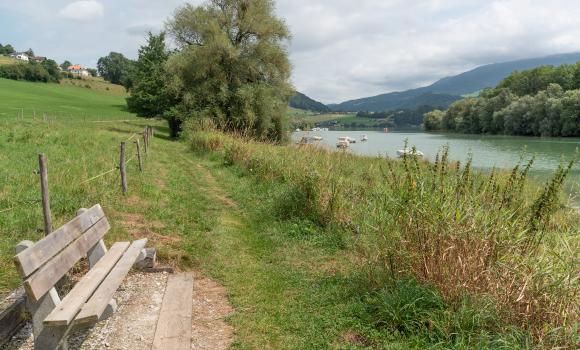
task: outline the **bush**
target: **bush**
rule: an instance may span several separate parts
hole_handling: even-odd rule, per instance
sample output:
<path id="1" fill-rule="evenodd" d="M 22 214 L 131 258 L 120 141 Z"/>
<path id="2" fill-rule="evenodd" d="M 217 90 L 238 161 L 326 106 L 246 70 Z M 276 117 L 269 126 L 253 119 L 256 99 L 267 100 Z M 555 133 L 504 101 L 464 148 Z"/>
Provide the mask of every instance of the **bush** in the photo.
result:
<path id="1" fill-rule="evenodd" d="M 24 80 L 34 82 L 54 82 L 59 80 L 53 76 L 41 65 L 33 63 L 18 63 L 16 64 L 6 65 L 0 66 L 0 78 L 3 78 L 15 80 Z"/>

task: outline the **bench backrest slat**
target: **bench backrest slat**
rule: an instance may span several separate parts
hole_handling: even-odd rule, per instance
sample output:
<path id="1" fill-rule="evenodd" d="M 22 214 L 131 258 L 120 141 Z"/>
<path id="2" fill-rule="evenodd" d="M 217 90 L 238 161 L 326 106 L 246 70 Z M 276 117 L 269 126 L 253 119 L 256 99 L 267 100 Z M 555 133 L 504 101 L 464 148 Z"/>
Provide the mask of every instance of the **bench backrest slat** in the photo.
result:
<path id="1" fill-rule="evenodd" d="M 110 228 L 107 218 L 104 217 L 83 233 L 79 238 L 75 240 L 40 268 L 24 281 L 24 286 L 29 298 L 36 302 L 58 282 L 74 265 L 78 261 L 87 254 L 88 250 L 97 244 L 107 232 Z"/>
<path id="2" fill-rule="evenodd" d="M 17 268 L 21 276 L 25 278 L 29 276 L 79 237 L 92 226 L 105 216 L 101 206 L 98 204 L 85 212 L 42 239 L 33 246 L 16 255 L 14 259 Z"/>

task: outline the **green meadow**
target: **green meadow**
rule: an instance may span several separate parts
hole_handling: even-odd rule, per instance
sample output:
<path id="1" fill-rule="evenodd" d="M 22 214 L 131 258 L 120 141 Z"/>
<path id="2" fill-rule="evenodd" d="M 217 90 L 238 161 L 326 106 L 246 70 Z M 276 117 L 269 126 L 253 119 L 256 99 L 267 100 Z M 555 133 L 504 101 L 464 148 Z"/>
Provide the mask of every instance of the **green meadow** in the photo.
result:
<path id="1" fill-rule="evenodd" d="M 45 114 L 53 119 L 79 121 L 86 117 L 92 121 L 103 120 L 128 119 L 134 116 L 127 111 L 124 96 L 104 91 L 94 91 L 83 86 L 76 86 L 68 84 L 41 84 L 23 81 L 16 81 L 4 79 L 0 79 L 0 118 L 4 119 L 11 118 L 20 118 L 23 111 L 25 119 L 40 118 Z M 83 81 L 78 80 L 78 85 Z"/>
<path id="2" fill-rule="evenodd" d="M 21 283 L 12 263 L 13 248 L 21 239 L 37 240 L 43 236 L 37 157 L 40 152 L 48 156 L 50 192 L 55 227 L 71 219 L 79 208 L 101 203 L 113 226 L 107 242 L 148 237 L 163 263 L 212 277 L 225 286 L 235 311 L 228 319 L 235 329 L 234 349 L 491 349 L 573 348 L 577 342 L 577 283 L 575 264 L 580 217 L 558 205 L 558 176 L 543 189 L 530 189 L 525 163 L 511 173 L 478 174 L 467 164 L 449 163 L 444 149 L 436 165 L 409 159 L 400 161 L 361 157 L 305 147 L 267 145 L 220 133 L 207 126 L 189 125 L 186 138 L 171 140 L 165 121 L 140 119 L 125 111 L 123 97 L 78 86 L 17 82 L 0 79 L 0 297 Z M 155 132 L 142 174 L 137 168 L 134 143 L 145 125 L 154 125 Z M 120 141 L 128 143 L 128 195 L 122 196 L 117 166 Z"/>

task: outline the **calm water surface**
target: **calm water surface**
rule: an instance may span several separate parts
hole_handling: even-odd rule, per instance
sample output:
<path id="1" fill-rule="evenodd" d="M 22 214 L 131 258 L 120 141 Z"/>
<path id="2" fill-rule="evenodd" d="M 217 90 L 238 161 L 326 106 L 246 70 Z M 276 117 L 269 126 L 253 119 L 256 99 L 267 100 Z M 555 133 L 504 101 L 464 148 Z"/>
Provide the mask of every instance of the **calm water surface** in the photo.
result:
<path id="1" fill-rule="evenodd" d="M 387 133 L 376 131 L 351 131 L 341 130 L 322 132 L 297 132 L 293 134 L 293 138 L 298 141 L 304 135 L 324 137 L 322 143 L 328 147 L 335 148 L 338 137 L 347 136 L 357 139 L 357 144 L 351 144 L 348 151 L 358 154 L 372 156 L 383 156 L 396 157 L 396 151 L 404 148 L 404 143 L 407 139 L 410 146 L 414 146 L 425 154 L 427 158 L 434 160 L 438 151 L 446 145 L 450 145 L 450 159 L 465 162 L 472 154 L 474 167 L 485 171 L 493 168 L 510 169 L 519 162 L 523 154 L 526 160 L 535 155 L 536 159 L 531 174 L 534 179 L 541 182 L 546 181 L 557 168 L 559 164 L 573 158 L 580 147 L 580 139 L 562 138 L 546 138 L 503 136 L 464 135 L 452 134 L 438 134 L 413 131 L 413 132 L 394 131 Z M 570 196 L 571 205 L 580 206 L 580 166 L 576 165 L 565 186 L 566 193 Z M 363 133 L 370 139 L 366 142 L 360 142 Z"/>

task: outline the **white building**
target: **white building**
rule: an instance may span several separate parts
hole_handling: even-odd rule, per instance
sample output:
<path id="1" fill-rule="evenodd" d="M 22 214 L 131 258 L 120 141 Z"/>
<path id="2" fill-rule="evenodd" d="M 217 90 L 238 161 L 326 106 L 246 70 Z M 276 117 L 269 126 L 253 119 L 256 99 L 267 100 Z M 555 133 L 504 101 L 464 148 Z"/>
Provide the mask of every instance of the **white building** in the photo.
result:
<path id="1" fill-rule="evenodd" d="M 90 73 L 80 65 L 72 65 L 74 66 L 69 66 L 67 69 L 68 72 L 74 75 L 76 75 L 85 78 L 85 77 L 89 77 Z"/>
<path id="2" fill-rule="evenodd" d="M 12 57 L 18 60 L 25 61 L 29 61 L 29 58 L 27 54 L 25 53 L 14 53 L 9 56 Z"/>

